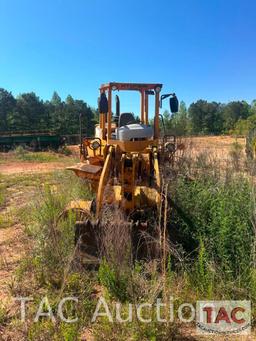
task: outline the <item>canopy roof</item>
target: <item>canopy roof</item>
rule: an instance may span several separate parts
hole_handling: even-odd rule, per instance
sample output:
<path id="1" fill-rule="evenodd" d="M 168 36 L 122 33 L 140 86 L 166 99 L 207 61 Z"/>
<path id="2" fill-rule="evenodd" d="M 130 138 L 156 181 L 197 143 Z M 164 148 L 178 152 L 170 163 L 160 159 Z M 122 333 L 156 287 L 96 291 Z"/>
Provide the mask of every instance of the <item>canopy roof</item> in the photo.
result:
<path id="1" fill-rule="evenodd" d="M 101 85 L 100 90 L 110 90 L 108 89 L 117 90 L 135 90 L 139 91 L 144 90 L 155 90 L 157 86 L 158 87 L 162 88 L 162 84 L 156 83 L 149 83 L 151 84 L 145 83 L 127 83 L 109 82 L 111 83 L 103 84 Z"/>

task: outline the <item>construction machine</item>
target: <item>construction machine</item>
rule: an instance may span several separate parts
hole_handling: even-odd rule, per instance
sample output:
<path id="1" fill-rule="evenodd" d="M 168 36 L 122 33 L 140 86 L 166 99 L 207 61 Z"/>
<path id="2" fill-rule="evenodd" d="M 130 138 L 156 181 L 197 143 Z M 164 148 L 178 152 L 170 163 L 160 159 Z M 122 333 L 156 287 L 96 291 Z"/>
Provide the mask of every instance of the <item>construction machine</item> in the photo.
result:
<path id="1" fill-rule="evenodd" d="M 135 230 L 148 230 L 148 215 L 155 211 L 156 217 L 161 207 L 162 197 L 162 167 L 161 163 L 173 158 L 177 147 L 175 137 L 160 133 L 161 120 L 160 109 L 163 100 L 169 97 L 171 113 L 178 112 L 178 99 L 174 93 L 170 93 L 161 95 L 162 84 L 124 83 L 111 82 L 100 86 L 100 96 L 98 100 L 99 116 L 99 122 L 95 127 L 95 137 L 82 137 L 80 147 L 80 163 L 67 169 L 74 171 L 77 176 L 90 182 L 92 188 L 95 193 L 95 198 L 91 201 L 80 200 L 71 202 L 67 209 L 76 212 L 77 216 L 76 229 L 75 227 L 76 242 L 80 240 L 86 253 L 90 255 L 97 256 L 96 230 L 102 220 L 102 212 L 105 207 L 117 207 L 132 224 Z M 140 93 L 140 115 L 136 118 L 132 112 L 122 112 L 120 99 L 117 94 L 113 100 L 114 92 L 133 91 Z M 149 120 L 149 96 L 154 97 L 154 118 Z M 112 112 L 113 103 L 115 100 L 115 113 Z"/>

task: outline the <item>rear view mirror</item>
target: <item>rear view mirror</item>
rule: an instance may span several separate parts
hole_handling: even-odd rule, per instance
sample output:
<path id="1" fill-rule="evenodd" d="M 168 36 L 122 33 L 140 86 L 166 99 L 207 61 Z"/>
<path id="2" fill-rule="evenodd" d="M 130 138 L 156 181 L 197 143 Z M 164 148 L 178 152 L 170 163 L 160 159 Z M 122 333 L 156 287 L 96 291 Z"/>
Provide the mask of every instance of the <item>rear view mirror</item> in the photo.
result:
<path id="1" fill-rule="evenodd" d="M 98 103 L 99 113 L 104 113 L 104 114 L 108 113 L 108 101 L 105 93 L 103 93 L 105 92 L 101 93 L 100 98 L 99 96 Z"/>
<path id="2" fill-rule="evenodd" d="M 178 99 L 174 93 L 172 98 L 171 96 L 170 99 L 170 111 L 173 113 L 177 113 L 179 110 L 179 103 Z"/>

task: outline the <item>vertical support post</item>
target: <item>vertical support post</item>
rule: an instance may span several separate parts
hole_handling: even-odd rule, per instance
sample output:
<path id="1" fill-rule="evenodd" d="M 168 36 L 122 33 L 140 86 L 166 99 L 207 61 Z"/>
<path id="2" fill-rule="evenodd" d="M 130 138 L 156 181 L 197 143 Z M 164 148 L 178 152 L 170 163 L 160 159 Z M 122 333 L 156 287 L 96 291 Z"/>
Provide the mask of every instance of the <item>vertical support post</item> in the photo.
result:
<path id="1" fill-rule="evenodd" d="M 105 141 L 106 137 L 106 128 L 105 130 L 106 126 L 106 114 L 102 113 L 101 115 L 100 113 L 101 117 L 102 133 L 102 137 Z"/>
<path id="2" fill-rule="evenodd" d="M 85 156 L 83 144 L 82 128 L 82 113 L 80 113 L 79 115 L 79 119 L 80 135 L 80 158 L 84 158 Z"/>
<path id="3" fill-rule="evenodd" d="M 154 128 L 155 128 L 154 131 L 154 137 L 156 140 L 159 136 L 159 104 L 160 106 L 159 97 L 159 93 L 155 93 L 155 113 Z"/>
<path id="4" fill-rule="evenodd" d="M 82 137 L 82 113 L 80 113 L 79 116 L 79 121 L 80 135 L 80 145 L 82 149 L 83 138 Z"/>
<path id="5" fill-rule="evenodd" d="M 99 112 L 99 122 L 100 128 L 102 132 L 102 137 L 101 135 L 102 139 L 104 139 L 105 141 L 106 137 L 105 126 L 106 118 L 106 114 L 101 112 Z M 101 90 L 100 90 L 100 95 L 105 91 Z"/>
<path id="6" fill-rule="evenodd" d="M 145 90 L 143 90 L 145 89 L 141 90 L 141 122 L 144 123 L 145 123 Z"/>
<path id="7" fill-rule="evenodd" d="M 145 124 L 148 124 L 148 94 L 145 94 Z"/>
<path id="8" fill-rule="evenodd" d="M 107 140 L 108 142 L 111 138 L 111 124 L 112 108 L 112 92 L 111 88 L 109 88 L 108 93 L 108 109 L 107 126 Z"/>

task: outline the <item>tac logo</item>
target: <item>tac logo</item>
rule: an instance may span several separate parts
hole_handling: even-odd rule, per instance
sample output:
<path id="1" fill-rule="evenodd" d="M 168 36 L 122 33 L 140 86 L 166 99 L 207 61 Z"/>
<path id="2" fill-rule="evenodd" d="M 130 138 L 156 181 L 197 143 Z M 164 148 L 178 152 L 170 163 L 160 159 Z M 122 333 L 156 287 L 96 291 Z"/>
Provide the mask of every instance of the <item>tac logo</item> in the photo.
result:
<path id="1" fill-rule="evenodd" d="M 197 334 L 239 334 L 246 335 L 250 334 L 251 330 L 251 301 L 197 301 L 197 312 L 196 316 Z"/>

